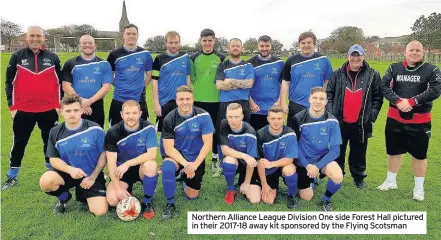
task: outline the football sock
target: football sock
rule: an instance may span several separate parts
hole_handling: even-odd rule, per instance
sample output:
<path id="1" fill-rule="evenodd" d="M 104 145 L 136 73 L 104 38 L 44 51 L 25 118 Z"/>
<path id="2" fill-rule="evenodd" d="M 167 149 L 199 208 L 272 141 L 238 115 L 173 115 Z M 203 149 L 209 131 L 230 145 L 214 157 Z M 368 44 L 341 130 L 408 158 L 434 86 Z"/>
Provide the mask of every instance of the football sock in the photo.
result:
<path id="1" fill-rule="evenodd" d="M 295 196 L 297 191 L 297 187 L 298 177 L 297 173 L 292 174 L 294 175 L 286 176 L 285 177 L 284 176 L 288 191 L 288 196 Z"/>
<path id="2" fill-rule="evenodd" d="M 396 182 L 397 173 L 393 173 L 388 171 L 387 174 L 387 180 L 391 181 L 392 182 Z"/>
<path id="3" fill-rule="evenodd" d="M 10 178 L 15 178 L 13 179 L 17 178 L 18 173 L 19 171 L 19 167 L 10 167 L 8 171 L 7 176 Z"/>
<path id="4" fill-rule="evenodd" d="M 343 183 L 337 184 L 333 181 L 330 179 L 329 179 L 327 184 L 327 188 L 325 194 L 322 196 L 322 200 L 325 201 L 330 201 L 331 197 L 341 188 L 342 184 Z"/>
<path id="5" fill-rule="evenodd" d="M 227 183 L 227 187 L 228 191 L 233 191 L 235 190 L 234 183 L 234 178 L 236 174 L 236 166 L 235 164 L 227 163 L 223 163 L 223 168 L 225 179 Z"/>
<path id="6" fill-rule="evenodd" d="M 163 172 L 163 176 L 162 180 L 164 192 L 167 199 L 167 203 L 174 203 L 174 198 L 176 187 L 176 178 L 175 180 L 176 167 L 175 163 L 167 160 L 168 161 L 163 161 L 162 170 Z"/>
<path id="7" fill-rule="evenodd" d="M 143 202 L 146 203 L 150 203 L 152 202 L 152 198 L 154 194 L 157 184 L 158 179 L 158 175 L 152 176 L 154 177 L 144 176 L 143 181 L 144 198 Z"/>
<path id="8" fill-rule="evenodd" d="M 418 189 L 423 189 L 424 187 L 424 181 L 425 177 L 416 177 L 415 175 L 414 179 L 415 183 L 415 188 Z"/>

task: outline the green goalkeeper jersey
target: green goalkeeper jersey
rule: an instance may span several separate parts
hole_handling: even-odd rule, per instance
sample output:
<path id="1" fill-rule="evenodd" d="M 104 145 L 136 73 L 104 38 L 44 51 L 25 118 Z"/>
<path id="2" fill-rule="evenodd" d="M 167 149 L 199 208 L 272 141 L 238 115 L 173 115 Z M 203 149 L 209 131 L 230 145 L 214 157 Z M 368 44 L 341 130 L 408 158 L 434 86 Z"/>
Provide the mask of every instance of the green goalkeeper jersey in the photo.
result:
<path id="1" fill-rule="evenodd" d="M 194 97 L 195 101 L 202 102 L 219 102 L 219 92 L 216 88 L 215 83 L 215 77 L 217 68 L 220 63 L 224 61 L 225 55 L 219 53 L 214 51 L 210 54 L 206 54 L 201 50 L 191 56 L 191 76 L 192 84 L 194 92 Z"/>

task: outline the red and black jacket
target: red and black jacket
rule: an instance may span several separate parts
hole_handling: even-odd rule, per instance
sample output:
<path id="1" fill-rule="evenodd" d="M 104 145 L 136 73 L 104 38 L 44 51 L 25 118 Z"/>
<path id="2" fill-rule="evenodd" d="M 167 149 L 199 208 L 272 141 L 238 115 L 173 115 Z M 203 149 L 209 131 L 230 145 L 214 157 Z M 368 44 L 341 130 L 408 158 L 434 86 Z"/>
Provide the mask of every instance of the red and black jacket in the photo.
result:
<path id="1" fill-rule="evenodd" d="M 438 67 L 428 63 L 422 62 L 411 68 L 407 65 L 407 61 L 403 61 L 405 62 L 392 64 L 386 72 L 381 82 L 381 89 L 383 96 L 390 102 L 387 116 L 402 123 L 408 123 L 413 124 L 426 123 L 431 121 L 431 116 L 432 102 L 440 96 L 441 92 L 441 73 Z M 405 113 L 401 112 L 396 106 L 403 99 L 408 99 L 413 108 L 411 112 Z"/>
<path id="2" fill-rule="evenodd" d="M 17 110 L 27 112 L 43 112 L 51 110 L 55 108 L 60 108 L 60 98 L 62 97 L 61 84 L 62 76 L 60 60 L 56 54 L 46 50 L 40 49 L 38 53 L 34 53 L 30 48 L 24 48 L 13 53 L 10 59 L 6 72 L 6 80 L 5 87 L 8 105 L 11 110 Z"/>
<path id="3" fill-rule="evenodd" d="M 352 79 L 349 73 L 349 64 L 347 60 L 338 70 L 334 71 L 327 85 L 327 94 L 328 102 L 326 108 L 328 112 L 335 116 L 340 123 L 344 121 L 357 124 L 359 131 L 359 137 L 362 142 L 368 138 L 372 137 L 373 122 L 375 122 L 383 104 L 383 98 L 380 89 L 380 75 L 377 71 L 370 67 L 366 61 L 364 61 L 362 66 L 354 79 Z M 348 114 L 352 120 L 348 121 Z"/>

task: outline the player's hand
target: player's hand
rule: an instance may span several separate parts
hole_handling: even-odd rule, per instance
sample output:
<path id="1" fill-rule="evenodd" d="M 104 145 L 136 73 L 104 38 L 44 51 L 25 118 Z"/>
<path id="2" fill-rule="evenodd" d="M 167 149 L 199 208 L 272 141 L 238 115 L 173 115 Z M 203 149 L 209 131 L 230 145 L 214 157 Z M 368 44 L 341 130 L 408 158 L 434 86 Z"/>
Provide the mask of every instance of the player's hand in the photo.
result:
<path id="1" fill-rule="evenodd" d="M 128 170 L 129 166 L 125 164 L 120 164 L 122 165 L 118 166 L 115 172 L 115 175 L 119 178 L 117 179 L 121 179 L 126 172 Z"/>
<path id="2" fill-rule="evenodd" d="M 253 168 L 257 166 L 257 161 L 252 157 L 246 154 L 243 154 L 243 158 L 242 158 L 247 164 L 247 166 L 253 167 Z"/>
<path id="3" fill-rule="evenodd" d="M 93 101 L 89 98 L 82 98 L 82 101 L 81 101 L 83 108 L 86 108 L 91 106 L 92 102 Z"/>
<path id="4" fill-rule="evenodd" d="M 275 106 L 280 106 L 281 103 L 280 98 L 272 105 Z"/>
<path id="5" fill-rule="evenodd" d="M 155 102 L 154 105 L 154 110 L 157 117 L 161 117 L 162 115 L 162 110 L 160 105 L 159 102 Z"/>
<path id="6" fill-rule="evenodd" d="M 273 167 L 271 162 L 269 160 L 262 158 L 259 162 L 260 165 L 265 168 L 268 169 Z"/>
<path id="7" fill-rule="evenodd" d="M 187 178 L 191 179 L 195 176 L 195 172 L 198 167 L 193 161 L 192 163 L 189 163 L 184 169 L 185 174 L 186 172 Z"/>
<path id="8" fill-rule="evenodd" d="M 120 187 L 117 187 L 115 190 L 116 198 L 117 196 L 118 200 L 122 200 L 126 198 L 131 196 L 131 194 L 126 190 Z"/>
<path id="9" fill-rule="evenodd" d="M 411 105 L 410 104 L 408 99 L 401 99 L 401 102 L 397 104 L 398 109 L 403 112 L 408 112 L 412 110 L 413 109 Z"/>
<path id="10" fill-rule="evenodd" d="M 282 101 L 281 106 L 285 114 L 288 114 L 289 109 L 288 111 L 288 105 L 285 103 L 283 102 Z"/>
<path id="11" fill-rule="evenodd" d="M 92 187 L 95 182 L 95 179 L 91 177 L 88 177 L 84 178 L 80 184 L 80 188 L 81 187 L 84 189 L 90 189 L 90 187 Z"/>
<path id="12" fill-rule="evenodd" d="M 17 112 L 17 110 L 14 110 L 10 111 L 12 119 L 14 119 Z"/>
<path id="13" fill-rule="evenodd" d="M 250 185 L 250 183 L 247 183 L 245 182 L 241 184 L 240 188 L 240 192 L 245 195 L 246 195 L 249 189 Z"/>
<path id="14" fill-rule="evenodd" d="M 270 203 L 270 204 L 274 202 L 274 198 L 272 197 L 275 193 L 273 189 L 272 190 L 268 184 L 264 184 L 263 186 L 262 184 L 262 192 L 261 197 L 262 195 L 262 200 L 266 203 Z"/>
<path id="15" fill-rule="evenodd" d="M 79 179 L 85 177 L 87 177 L 87 175 L 83 170 L 79 168 L 69 167 L 68 172 L 69 175 L 74 179 Z"/>
<path id="16" fill-rule="evenodd" d="M 316 178 L 319 174 L 319 170 L 315 165 L 309 164 L 308 165 L 306 168 L 307 170 L 307 175 L 311 178 Z"/>
<path id="17" fill-rule="evenodd" d="M 258 105 L 252 100 L 250 100 L 250 108 L 252 112 L 256 112 L 260 111 L 260 109 Z"/>
<path id="18" fill-rule="evenodd" d="M 87 115 L 91 115 L 92 114 L 92 110 L 90 106 L 89 107 L 83 108 L 83 113 Z"/>

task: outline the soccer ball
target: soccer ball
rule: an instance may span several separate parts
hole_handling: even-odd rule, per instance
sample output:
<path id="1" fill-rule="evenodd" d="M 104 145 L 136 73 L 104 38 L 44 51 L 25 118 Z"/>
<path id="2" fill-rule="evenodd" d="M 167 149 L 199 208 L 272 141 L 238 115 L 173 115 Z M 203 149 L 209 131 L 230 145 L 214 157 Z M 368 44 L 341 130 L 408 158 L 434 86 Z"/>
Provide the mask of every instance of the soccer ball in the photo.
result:
<path id="1" fill-rule="evenodd" d="M 117 215 L 121 220 L 126 221 L 131 221 L 137 218 L 139 215 L 141 211 L 141 205 L 137 198 L 133 197 L 129 197 L 122 200 L 117 204 L 116 211 Z"/>

